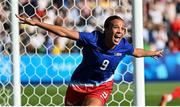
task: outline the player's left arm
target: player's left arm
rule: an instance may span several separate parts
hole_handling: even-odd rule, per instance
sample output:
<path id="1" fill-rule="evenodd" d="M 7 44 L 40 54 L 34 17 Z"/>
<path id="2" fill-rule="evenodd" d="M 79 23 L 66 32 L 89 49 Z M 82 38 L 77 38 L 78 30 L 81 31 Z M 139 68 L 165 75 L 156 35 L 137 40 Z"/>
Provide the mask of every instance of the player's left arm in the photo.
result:
<path id="1" fill-rule="evenodd" d="M 138 57 L 162 57 L 163 55 L 163 50 L 158 50 L 154 51 L 148 50 L 148 51 L 143 49 L 137 48 L 135 48 L 133 54 L 133 56 Z"/>

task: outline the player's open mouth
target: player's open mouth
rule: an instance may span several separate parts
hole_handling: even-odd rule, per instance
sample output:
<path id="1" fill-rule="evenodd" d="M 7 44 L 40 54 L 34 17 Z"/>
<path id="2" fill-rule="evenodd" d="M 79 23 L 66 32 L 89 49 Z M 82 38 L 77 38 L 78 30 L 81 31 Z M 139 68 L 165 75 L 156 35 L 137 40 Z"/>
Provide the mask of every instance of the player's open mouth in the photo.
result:
<path id="1" fill-rule="evenodd" d="M 120 38 L 121 40 L 121 35 L 116 35 L 114 36 L 115 42 L 119 42 Z"/>

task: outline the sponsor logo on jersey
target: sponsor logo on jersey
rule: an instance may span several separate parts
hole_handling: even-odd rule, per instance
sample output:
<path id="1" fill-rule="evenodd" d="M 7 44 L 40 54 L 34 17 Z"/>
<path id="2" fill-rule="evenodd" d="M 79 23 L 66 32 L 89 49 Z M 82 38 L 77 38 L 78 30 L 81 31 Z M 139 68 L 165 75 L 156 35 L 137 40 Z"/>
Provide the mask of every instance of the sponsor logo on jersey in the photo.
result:
<path id="1" fill-rule="evenodd" d="M 122 56 L 122 53 L 114 53 L 115 56 Z"/>

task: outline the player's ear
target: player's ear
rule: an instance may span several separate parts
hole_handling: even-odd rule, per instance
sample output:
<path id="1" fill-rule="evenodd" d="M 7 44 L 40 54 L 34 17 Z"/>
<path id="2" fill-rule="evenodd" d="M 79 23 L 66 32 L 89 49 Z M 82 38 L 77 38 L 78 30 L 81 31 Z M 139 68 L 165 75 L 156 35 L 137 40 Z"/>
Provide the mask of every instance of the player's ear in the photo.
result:
<path id="1" fill-rule="evenodd" d="M 127 28 L 125 27 L 123 28 L 124 34 L 124 36 L 127 32 Z"/>

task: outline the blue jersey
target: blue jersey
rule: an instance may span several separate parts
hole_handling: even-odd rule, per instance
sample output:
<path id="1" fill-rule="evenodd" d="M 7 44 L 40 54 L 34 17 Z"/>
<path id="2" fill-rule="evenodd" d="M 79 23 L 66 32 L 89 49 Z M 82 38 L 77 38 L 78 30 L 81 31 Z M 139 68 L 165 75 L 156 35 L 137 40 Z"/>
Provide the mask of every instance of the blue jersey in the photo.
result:
<path id="1" fill-rule="evenodd" d="M 114 75 L 113 77 L 114 72 L 118 65 L 120 61 L 124 58 L 126 54 L 128 54 L 132 55 L 132 54 L 134 50 L 133 46 L 124 38 L 123 37 L 119 44 L 115 46 L 115 48 L 108 50 L 104 43 L 104 36 L 101 32 L 97 31 L 94 31 L 90 33 L 84 32 L 79 32 L 80 38 L 77 42 L 77 45 L 83 47 L 82 54 L 83 52 L 83 57 L 82 61 L 78 67 L 76 69 L 73 74 L 71 78 L 71 84 L 75 84 L 90 85 L 97 86 L 105 82 L 107 82 L 113 80 Z"/>

